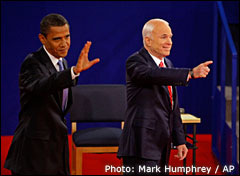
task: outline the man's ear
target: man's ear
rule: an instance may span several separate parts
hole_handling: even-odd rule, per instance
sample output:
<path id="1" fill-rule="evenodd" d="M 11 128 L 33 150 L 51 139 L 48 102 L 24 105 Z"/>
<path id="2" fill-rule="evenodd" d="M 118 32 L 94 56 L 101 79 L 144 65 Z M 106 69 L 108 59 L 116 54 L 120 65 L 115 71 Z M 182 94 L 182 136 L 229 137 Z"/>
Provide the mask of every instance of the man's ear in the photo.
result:
<path id="1" fill-rule="evenodd" d="M 44 35 L 40 33 L 39 34 L 38 36 L 40 41 L 43 45 L 45 45 L 46 39 Z"/>
<path id="2" fill-rule="evenodd" d="M 150 38 L 146 36 L 144 39 L 145 41 L 145 43 L 147 47 L 151 46 L 151 39 Z"/>

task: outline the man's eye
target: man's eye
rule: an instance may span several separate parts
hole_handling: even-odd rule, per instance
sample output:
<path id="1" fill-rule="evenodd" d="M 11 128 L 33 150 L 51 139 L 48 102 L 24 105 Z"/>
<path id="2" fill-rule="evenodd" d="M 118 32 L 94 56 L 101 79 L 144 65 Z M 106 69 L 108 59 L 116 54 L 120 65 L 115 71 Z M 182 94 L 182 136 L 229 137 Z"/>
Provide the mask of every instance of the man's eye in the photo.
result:
<path id="1" fill-rule="evenodd" d="M 53 38 L 54 41 L 60 40 L 60 38 Z"/>

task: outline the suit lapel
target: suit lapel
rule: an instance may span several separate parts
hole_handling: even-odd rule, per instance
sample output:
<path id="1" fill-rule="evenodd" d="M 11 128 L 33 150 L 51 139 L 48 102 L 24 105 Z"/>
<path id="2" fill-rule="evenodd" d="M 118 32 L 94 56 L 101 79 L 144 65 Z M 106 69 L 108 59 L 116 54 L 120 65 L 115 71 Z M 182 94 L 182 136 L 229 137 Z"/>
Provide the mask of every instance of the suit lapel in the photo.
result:
<path id="1" fill-rule="evenodd" d="M 140 50 L 140 54 L 144 56 L 144 58 L 146 58 L 149 64 L 152 68 L 159 68 L 156 64 L 151 56 L 145 48 L 143 48 Z M 162 85 L 162 86 L 169 97 L 170 99 L 169 92 L 167 86 Z"/>
<path id="2" fill-rule="evenodd" d="M 68 67 L 66 59 L 63 58 L 63 61 L 64 69 L 67 69 Z"/>
<path id="3" fill-rule="evenodd" d="M 56 73 L 57 71 L 53 64 L 51 60 L 45 51 L 43 47 L 42 46 L 39 50 L 41 57 L 41 61 L 45 66 L 49 72 L 49 75 Z M 59 90 L 61 91 L 58 91 L 55 93 L 53 95 L 56 101 L 59 106 L 59 107 L 62 111 L 62 99 L 63 91 Z"/>
<path id="4" fill-rule="evenodd" d="M 176 99 L 175 101 L 176 97 L 176 87 L 174 86 L 172 86 L 172 92 L 173 102 L 176 102 Z M 166 58 L 164 59 L 166 67 L 171 68 L 173 68 L 171 63 L 169 59 Z M 170 98 L 169 92 L 168 94 L 169 98 Z"/>
<path id="5" fill-rule="evenodd" d="M 49 57 L 43 48 L 42 46 L 39 51 L 40 51 L 41 59 L 42 62 L 46 67 L 49 71 L 50 74 L 56 73 L 57 71 Z"/>
<path id="6" fill-rule="evenodd" d="M 43 47 L 42 47 L 38 50 L 39 52 L 41 57 L 40 61 L 41 59 L 42 65 L 43 63 L 49 72 L 49 75 L 56 73 L 57 71 L 49 57 L 45 51 Z M 54 97 L 56 101 L 59 106 L 60 110 L 62 110 L 62 101 L 63 91 L 61 90 L 53 94 Z M 67 106 L 64 112 L 65 113 L 66 113 L 72 103 L 71 90 L 71 88 L 69 88 L 68 99 Z M 63 58 L 63 64 L 65 69 L 69 68 L 68 67 L 66 59 Z"/>
<path id="7" fill-rule="evenodd" d="M 147 59 L 147 61 L 150 67 L 151 66 L 153 68 L 157 68 L 158 67 L 148 52 L 145 48 L 143 48 L 139 51 L 142 56 Z"/>
<path id="8" fill-rule="evenodd" d="M 171 64 L 169 60 L 170 59 L 164 58 L 164 62 L 166 66 L 166 67 L 171 68 L 172 68 Z"/>
<path id="9" fill-rule="evenodd" d="M 152 68 L 159 68 L 156 64 L 151 56 L 145 48 L 143 48 L 138 52 L 145 58 L 146 58 L 149 64 Z M 165 91 L 169 99 L 169 104 L 170 102 L 170 97 L 169 92 L 167 86 L 162 85 L 161 88 L 162 86 Z M 164 61 L 166 66 L 167 67 L 171 68 L 171 64 L 169 60 L 165 58 L 164 57 Z M 173 92 L 173 97 L 176 97 L 174 96 L 175 92 L 174 94 L 175 90 L 175 88 L 176 87 L 172 86 Z"/>

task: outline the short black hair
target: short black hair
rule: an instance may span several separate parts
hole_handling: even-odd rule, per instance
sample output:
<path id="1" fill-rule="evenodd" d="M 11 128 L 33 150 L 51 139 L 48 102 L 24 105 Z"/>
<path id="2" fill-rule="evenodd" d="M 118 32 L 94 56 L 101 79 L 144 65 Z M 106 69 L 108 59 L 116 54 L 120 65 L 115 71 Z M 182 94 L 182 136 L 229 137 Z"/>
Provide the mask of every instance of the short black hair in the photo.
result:
<path id="1" fill-rule="evenodd" d="M 40 23 L 40 33 L 44 35 L 46 37 L 48 33 L 51 26 L 65 26 L 63 25 L 68 24 L 69 27 L 69 24 L 65 17 L 64 17 L 60 14 L 52 13 L 50 14 L 49 14 L 44 17 L 43 18 Z"/>

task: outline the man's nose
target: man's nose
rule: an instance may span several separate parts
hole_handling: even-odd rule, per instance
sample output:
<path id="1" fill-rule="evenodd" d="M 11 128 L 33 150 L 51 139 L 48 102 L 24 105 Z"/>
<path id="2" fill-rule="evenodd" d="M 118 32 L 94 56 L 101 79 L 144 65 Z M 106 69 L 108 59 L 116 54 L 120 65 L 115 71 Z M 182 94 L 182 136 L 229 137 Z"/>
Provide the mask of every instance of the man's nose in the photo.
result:
<path id="1" fill-rule="evenodd" d="M 66 39 L 62 39 L 60 45 L 60 47 L 65 47 L 67 44 L 67 40 Z"/>
<path id="2" fill-rule="evenodd" d="M 172 45 L 172 40 L 173 39 L 169 38 L 168 37 L 167 44 Z"/>

